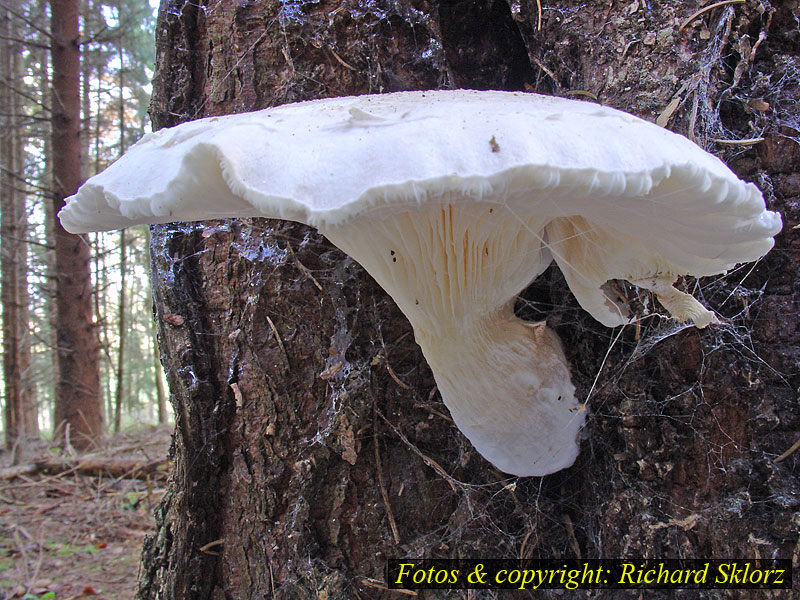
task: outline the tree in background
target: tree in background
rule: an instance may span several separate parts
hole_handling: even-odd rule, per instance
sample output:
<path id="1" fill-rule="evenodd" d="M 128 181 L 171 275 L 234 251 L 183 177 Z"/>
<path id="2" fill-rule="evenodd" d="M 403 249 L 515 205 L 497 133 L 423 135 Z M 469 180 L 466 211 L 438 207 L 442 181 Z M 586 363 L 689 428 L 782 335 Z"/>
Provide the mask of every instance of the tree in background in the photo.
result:
<path id="1" fill-rule="evenodd" d="M 25 178 L 21 176 L 26 138 L 22 128 L 21 93 L 23 93 L 21 43 L 12 24 L 12 12 L 17 12 L 16 2 L 9 0 L 9 6 L 0 15 L 0 76 L 2 80 L 0 91 L 0 122 L 0 211 L 2 215 L 0 225 L 0 284 L 2 288 L 3 342 L 4 422 L 6 446 L 11 449 L 19 439 L 38 436 L 38 426 L 31 374 L 31 348 L 27 325 L 28 309 L 27 287 L 28 283 L 28 250 L 26 242 L 27 224 L 26 197 L 28 191 Z"/>
<path id="2" fill-rule="evenodd" d="M 75 447 L 86 448 L 96 442 L 103 433 L 103 415 L 100 394 L 99 350 L 93 318 L 90 249 L 85 237 L 69 234 L 57 223 L 55 231 L 57 334 L 59 373 L 56 387 L 55 426 Z M 80 52 L 78 23 L 79 7 L 77 0 L 52 0 L 51 5 L 52 82 L 52 136 L 53 198 L 56 212 L 63 206 L 65 198 L 75 192 L 81 181 L 81 123 Z"/>
<path id="3" fill-rule="evenodd" d="M 87 174 L 100 171 L 143 135 L 147 121 L 146 108 L 149 102 L 148 86 L 154 57 L 152 40 L 153 24 L 152 12 L 148 3 L 141 0 L 113 0 L 109 2 L 86 2 L 84 8 L 84 37 L 88 39 L 83 56 L 84 150 Z M 147 345 L 146 357 L 141 356 L 141 332 L 128 326 L 127 320 L 135 320 L 142 302 L 132 296 L 138 283 L 130 279 L 129 274 L 141 276 L 143 270 L 137 266 L 147 264 L 147 258 L 130 246 L 141 240 L 141 235 L 131 231 L 93 236 L 94 257 L 93 266 L 98 292 L 95 296 L 95 312 L 99 328 L 99 338 L 105 359 L 100 367 L 110 424 L 115 432 L 121 428 L 123 410 L 137 411 L 143 404 L 134 392 L 141 388 L 157 399 L 162 376 L 160 366 L 156 368 L 150 357 L 151 346 Z M 152 382 L 136 390 L 131 387 L 131 378 L 140 379 L 143 371 L 148 372 Z M 114 260 L 112 248 L 117 248 L 119 262 Z M 136 255 L 136 262 L 127 260 L 130 253 Z M 116 304 L 110 295 L 116 289 Z"/>

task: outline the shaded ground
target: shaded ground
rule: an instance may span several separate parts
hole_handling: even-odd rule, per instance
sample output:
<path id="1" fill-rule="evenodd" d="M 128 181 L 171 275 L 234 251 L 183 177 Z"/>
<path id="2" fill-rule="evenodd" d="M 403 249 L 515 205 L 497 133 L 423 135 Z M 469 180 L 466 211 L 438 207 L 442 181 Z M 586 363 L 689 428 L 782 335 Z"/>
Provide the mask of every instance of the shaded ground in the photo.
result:
<path id="1" fill-rule="evenodd" d="M 153 527 L 152 510 L 163 494 L 165 473 L 161 472 L 146 480 L 78 475 L 70 471 L 56 475 L 23 476 L 0 482 L 0 598 L 4 600 L 15 598 L 31 600 L 67 600 L 73 598 L 102 598 L 124 600 L 134 597 L 142 540 Z M 114 436 L 101 451 L 109 457 L 136 457 L 147 461 L 166 456 L 170 441 L 171 427 L 143 429 Z M 25 462 L 33 458 L 41 459 L 54 452 L 41 444 L 27 453 Z M 1 466 L 8 466 L 11 457 L 6 453 L 0 457 Z"/>

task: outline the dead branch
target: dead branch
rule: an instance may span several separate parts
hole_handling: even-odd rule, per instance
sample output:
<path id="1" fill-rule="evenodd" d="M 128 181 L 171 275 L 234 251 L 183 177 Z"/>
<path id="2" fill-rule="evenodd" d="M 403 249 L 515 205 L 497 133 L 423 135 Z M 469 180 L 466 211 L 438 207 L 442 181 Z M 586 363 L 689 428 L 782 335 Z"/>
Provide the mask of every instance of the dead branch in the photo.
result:
<path id="1" fill-rule="evenodd" d="M 83 475 L 118 478 L 144 479 L 160 472 L 164 472 L 167 462 L 165 458 L 146 460 L 126 458 L 115 458 L 92 456 L 85 456 L 73 461 L 52 459 L 41 460 L 33 463 L 8 467 L 0 469 L 0 480 L 4 481 L 26 476 L 38 474 L 59 475 L 66 473 L 77 473 Z"/>

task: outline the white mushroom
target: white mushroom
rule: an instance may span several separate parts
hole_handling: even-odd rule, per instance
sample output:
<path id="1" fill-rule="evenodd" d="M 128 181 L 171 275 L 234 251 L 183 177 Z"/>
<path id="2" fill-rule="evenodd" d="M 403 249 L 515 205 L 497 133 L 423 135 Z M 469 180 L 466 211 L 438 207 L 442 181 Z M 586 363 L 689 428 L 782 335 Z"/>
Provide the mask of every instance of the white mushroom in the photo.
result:
<path id="1" fill-rule="evenodd" d="M 204 119 L 147 135 L 107 170 L 86 182 L 59 215 L 67 231 L 107 230 L 135 224 L 250 216 L 290 219 L 313 225 L 362 265 L 394 299 L 410 321 L 453 419 L 482 455 L 503 471 L 519 475 L 543 475 L 570 466 L 578 454 L 577 434 L 585 421 L 558 337 L 542 323 L 525 323 L 513 315 L 514 298 L 555 259 L 583 308 L 610 327 L 629 322 L 625 309 L 603 291 L 608 279 L 624 279 L 652 290 L 674 317 L 705 326 L 715 317 L 692 297 L 671 287 L 678 275 L 718 275 L 738 263 L 758 259 L 770 249 L 782 223 L 778 215 L 767 211 L 757 187 L 739 180 L 724 164 L 686 139 L 630 115 L 595 104 L 522 93 L 459 90 L 338 98 L 299 103 L 251 113 Z"/>

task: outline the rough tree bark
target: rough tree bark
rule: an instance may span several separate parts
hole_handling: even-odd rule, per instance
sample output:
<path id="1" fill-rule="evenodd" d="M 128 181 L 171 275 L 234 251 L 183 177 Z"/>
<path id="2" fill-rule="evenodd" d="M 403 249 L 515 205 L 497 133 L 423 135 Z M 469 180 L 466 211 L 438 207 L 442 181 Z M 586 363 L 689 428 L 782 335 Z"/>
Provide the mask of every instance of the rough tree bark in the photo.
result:
<path id="1" fill-rule="evenodd" d="M 786 226 L 776 249 L 761 263 L 700 284 L 696 291 L 727 323 L 703 332 L 653 317 L 621 331 L 605 329 L 580 310 L 557 270 L 551 269 L 524 293 L 518 312 L 531 319 L 546 319 L 563 339 L 580 395 L 591 397 L 582 453 L 572 468 L 544 478 L 509 478 L 484 461 L 450 422 L 406 319 L 360 267 L 306 227 L 292 223 L 257 220 L 153 227 L 153 283 L 162 350 L 177 422 L 172 481 L 157 514 L 157 531 L 145 544 L 139 598 L 390 598 L 379 587 L 386 557 L 797 557 L 800 453 L 775 461 L 796 440 L 798 425 L 798 241 L 790 232 L 799 219 L 797 123 L 796 2 L 723 5 L 682 26 L 698 5 L 674 0 L 659 2 L 545 2 L 540 26 L 536 2 L 272 1 L 189 3 L 165 0 L 160 9 L 152 118 L 156 129 L 207 115 L 244 111 L 314 97 L 457 86 L 589 95 L 689 135 L 724 158 L 742 177 L 759 183 L 771 208 L 782 212 Z M 765 138 L 751 146 L 716 141 L 748 138 Z M 484 590 L 470 598 L 507 597 Z M 611 590 L 592 597 L 630 597 Z M 722 597 L 722 592 L 697 592 L 695 597 Z M 737 592 L 739 598 L 766 596 L 760 592 Z M 559 592 L 538 592 L 538 597 L 561 597 Z"/>
<path id="2" fill-rule="evenodd" d="M 153 371 L 156 389 L 157 411 L 157 424 L 162 425 L 167 423 L 167 395 L 162 376 L 162 366 L 160 360 L 160 353 L 158 343 L 157 334 L 154 326 L 151 332 L 153 348 Z"/>
<path id="3" fill-rule="evenodd" d="M 92 317 L 90 259 L 89 245 L 84 237 L 67 233 L 60 224 L 56 224 L 55 233 L 57 336 L 59 373 L 56 387 L 55 426 L 60 435 L 68 434 L 70 443 L 80 448 L 90 447 L 103 433 L 102 409 L 99 392 L 99 355 Z M 51 4 L 52 100 L 52 167 L 55 211 L 60 210 L 66 197 L 74 193 L 81 181 L 80 108 L 80 57 L 77 0 L 53 0 Z"/>

